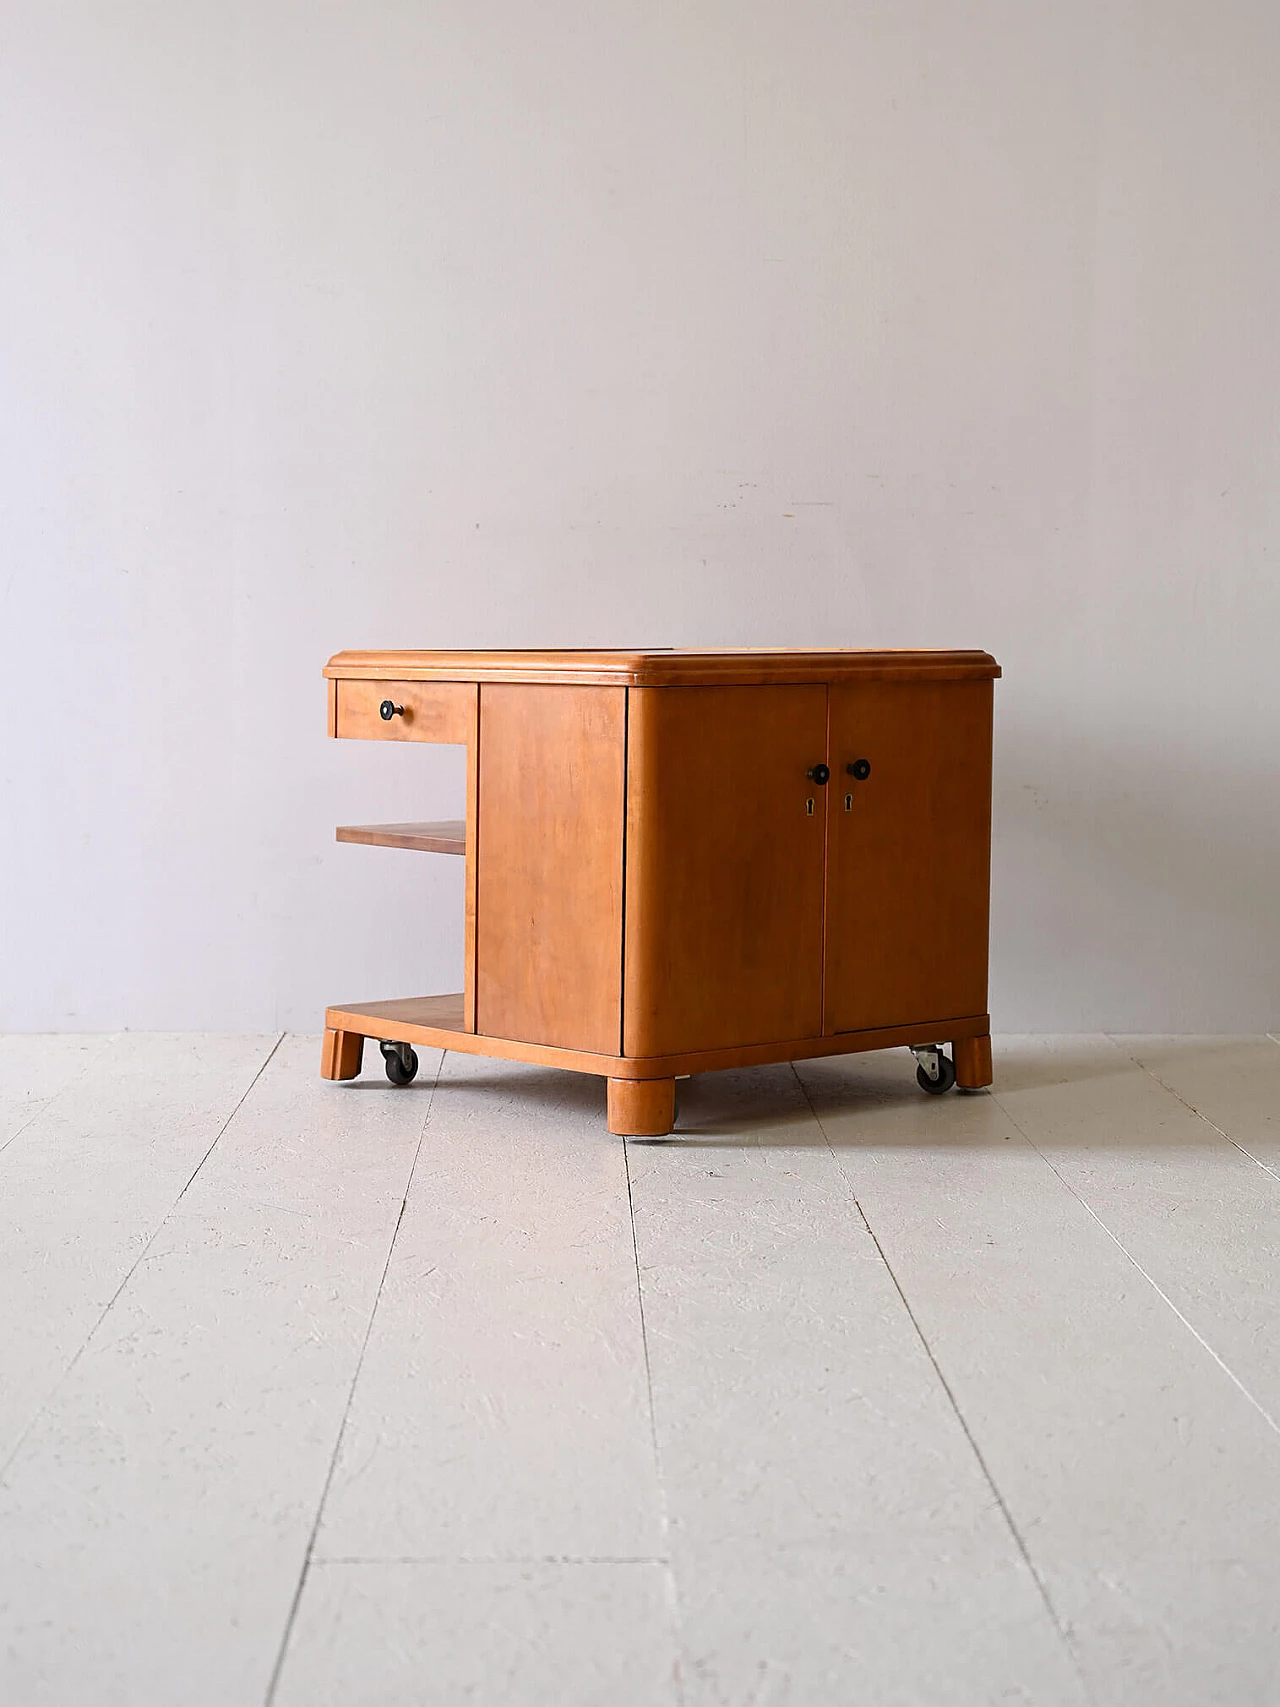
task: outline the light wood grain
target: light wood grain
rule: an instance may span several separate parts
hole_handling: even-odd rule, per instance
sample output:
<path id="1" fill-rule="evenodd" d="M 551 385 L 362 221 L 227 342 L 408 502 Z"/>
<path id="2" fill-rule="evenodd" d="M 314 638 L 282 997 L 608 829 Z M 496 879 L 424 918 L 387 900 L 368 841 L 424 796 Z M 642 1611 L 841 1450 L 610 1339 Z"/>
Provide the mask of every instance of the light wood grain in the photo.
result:
<path id="1" fill-rule="evenodd" d="M 675 1097 L 675 1078 L 667 1078 L 639 1080 L 610 1077 L 607 1090 L 607 1122 L 609 1133 L 620 1136 L 664 1136 L 671 1131 L 674 1119 Z"/>
<path id="2" fill-rule="evenodd" d="M 339 826 L 335 832 L 337 841 L 365 845 L 383 846 L 464 856 L 466 851 L 466 820 L 451 820 L 434 822 Z"/>
<path id="3" fill-rule="evenodd" d="M 744 649 L 692 650 L 527 649 L 474 651 L 343 651 L 330 658 L 323 674 L 345 680 L 456 680 L 634 686 L 737 685 L 846 680 L 986 680 L 1000 675 L 1000 668 L 992 656 L 982 651 L 937 649 L 789 651 Z"/>
<path id="4" fill-rule="evenodd" d="M 330 1028 L 325 1031 L 322 1047 L 321 1077 L 331 1080 L 348 1080 L 358 1077 L 361 1070 L 364 1036 L 358 1032 L 342 1031 Z"/>
<path id="5" fill-rule="evenodd" d="M 414 1037 L 398 1035 L 406 1030 L 437 1031 L 448 1040 L 440 1047 L 459 1047 L 457 1038 L 463 1034 L 464 997 L 462 992 L 361 1003 L 329 1008 L 326 1016 L 329 1023 L 335 1018 L 364 1022 L 360 1026 L 366 1036 L 393 1038 L 399 1041 L 415 1041 Z M 398 1027 L 398 1031 L 378 1029 L 384 1023 Z"/>
<path id="6" fill-rule="evenodd" d="M 620 1047 L 621 967 L 626 697 L 622 689 L 487 683 L 481 691 L 480 722 L 476 944 L 476 1024 L 479 1032 L 559 1047 L 616 1055 Z"/>
<path id="7" fill-rule="evenodd" d="M 978 1089 L 992 1084 L 993 1075 L 991 1037 L 987 1035 L 953 1041 L 953 1054 L 957 1085 L 965 1089 Z"/>
<path id="8" fill-rule="evenodd" d="M 477 688 L 473 681 L 458 680 L 429 682 L 389 679 L 356 680 L 338 679 L 337 690 L 336 733 L 342 738 L 418 741 L 464 744 L 470 740 L 474 727 Z M 386 699 L 404 710 L 385 721 L 380 715 L 380 704 Z"/>
<path id="9" fill-rule="evenodd" d="M 464 833 L 465 837 L 464 902 L 464 995 L 463 1028 L 470 1033 L 476 1032 L 477 986 L 476 973 L 479 806 L 479 750 L 480 728 L 479 711 L 480 691 L 477 685 L 474 701 L 469 712 L 466 768 Z"/>
<path id="10" fill-rule="evenodd" d="M 992 690 L 989 682 L 836 685 L 831 689 L 831 754 L 833 809 L 828 877 L 824 1030 L 830 1033 L 913 1022 L 933 1012 L 981 1012 L 987 1001 Z M 850 776 L 847 767 L 863 758 L 872 766 L 865 781 Z"/>
<path id="11" fill-rule="evenodd" d="M 827 692 L 821 685 L 631 690 L 628 782 L 625 1054 L 651 1056 L 809 1036 L 821 1031 L 822 927 L 826 789 L 807 779 L 806 771 L 826 757 Z"/>

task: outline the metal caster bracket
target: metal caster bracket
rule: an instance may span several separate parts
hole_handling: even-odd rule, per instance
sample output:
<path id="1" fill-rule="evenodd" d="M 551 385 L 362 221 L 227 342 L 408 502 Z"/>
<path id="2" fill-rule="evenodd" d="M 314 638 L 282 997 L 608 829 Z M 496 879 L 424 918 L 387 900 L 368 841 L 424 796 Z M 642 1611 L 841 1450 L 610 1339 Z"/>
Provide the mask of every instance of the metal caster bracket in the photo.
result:
<path id="1" fill-rule="evenodd" d="M 922 1045 L 909 1047 L 920 1069 L 932 1083 L 939 1083 L 943 1075 L 942 1050 L 940 1045 Z"/>
<path id="2" fill-rule="evenodd" d="M 940 1045 L 909 1046 L 917 1062 L 917 1081 L 921 1089 L 932 1095 L 939 1096 L 950 1090 L 956 1083 L 956 1069 L 951 1058 L 944 1054 Z"/>

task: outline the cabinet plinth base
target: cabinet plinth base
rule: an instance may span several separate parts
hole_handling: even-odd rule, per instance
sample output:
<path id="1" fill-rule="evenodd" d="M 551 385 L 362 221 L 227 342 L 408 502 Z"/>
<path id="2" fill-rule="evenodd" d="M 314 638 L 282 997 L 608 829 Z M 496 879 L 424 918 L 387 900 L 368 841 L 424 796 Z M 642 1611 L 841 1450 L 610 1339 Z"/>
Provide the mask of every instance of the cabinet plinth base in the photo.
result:
<path id="1" fill-rule="evenodd" d="M 618 1136 L 664 1136 L 670 1132 L 674 1123 L 675 1078 L 643 1080 L 625 1079 L 609 1077 L 607 1092 L 607 1120 L 609 1133 Z"/>
<path id="2" fill-rule="evenodd" d="M 619 1079 L 647 1081 L 689 1074 L 951 1040 L 963 1059 L 965 1039 L 987 1039 L 991 1023 L 987 1014 L 933 1018 L 913 1024 L 647 1057 L 614 1056 L 488 1035 L 466 1030 L 462 993 L 329 1007 L 325 1021 L 330 1031 L 412 1043 L 417 1048 L 432 1048 L 528 1062 Z M 975 1078 L 974 1087 L 990 1081 Z"/>
<path id="3" fill-rule="evenodd" d="M 456 995 L 393 1001 L 327 1010 L 320 1075 L 328 1080 L 351 1080 L 360 1075 L 365 1037 L 517 1060 L 606 1077 L 608 1131 L 617 1136 L 666 1136 L 674 1125 L 675 1078 L 695 1072 L 936 1042 L 939 1037 L 951 1037 L 956 1085 L 974 1091 L 992 1084 L 992 1049 L 986 1016 L 762 1045 L 643 1060 L 599 1055 L 479 1035 L 462 1030 L 463 997 Z"/>
<path id="4" fill-rule="evenodd" d="M 956 1084 L 964 1089 L 978 1089 L 990 1085 L 993 1079 L 991 1040 L 989 1035 L 957 1039 L 953 1043 L 953 1059 L 956 1072 Z"/>

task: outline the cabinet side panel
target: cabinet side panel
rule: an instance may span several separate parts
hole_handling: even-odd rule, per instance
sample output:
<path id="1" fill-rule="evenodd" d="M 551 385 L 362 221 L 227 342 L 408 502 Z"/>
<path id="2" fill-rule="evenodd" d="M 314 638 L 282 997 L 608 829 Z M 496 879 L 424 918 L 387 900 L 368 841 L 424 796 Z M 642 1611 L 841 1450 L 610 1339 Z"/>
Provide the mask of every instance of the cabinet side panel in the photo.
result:
<path id="1" fill-rule="evenodd" d="M 986 1011 L 990 869 L 992 686 L 990 682 L 885 682 L 834 686 L 831 697 L 831 823 L 828 877 L 824 1031 L 829 1033 L 912 1024 L 936 1018 L 981 1014 Z M 862 758 L 872 767 L 864 781 L 850 776 L 846 767 Z"/>
<path id="2" fill-rule="evenodd" d="M 806 770 L 826 759 L 826 685 L 632 688 L 629 745 L 624 1055 L 645 1056 L 806 1038 L 820 1033 L 824 847 L 828 790 L 806 779 Z"/>
<path id="3" fill-rule="evenodd" d="M 476 1030 L 483 1034 L 616 1056 L 620 1046 L 626 689 L 485 683 L 480 690 L 477 838 L 476 951 Z"/>
<path id="4" fill-rule="evenodd" d="M 465 813 L 464 944 L 464 978 L 463 1029 L 470 1033 L 476 1032 L 476 927 L 478 868 L 479 688 L 477 684 L 471 709 L 470 728 L 467 741 Z"/>

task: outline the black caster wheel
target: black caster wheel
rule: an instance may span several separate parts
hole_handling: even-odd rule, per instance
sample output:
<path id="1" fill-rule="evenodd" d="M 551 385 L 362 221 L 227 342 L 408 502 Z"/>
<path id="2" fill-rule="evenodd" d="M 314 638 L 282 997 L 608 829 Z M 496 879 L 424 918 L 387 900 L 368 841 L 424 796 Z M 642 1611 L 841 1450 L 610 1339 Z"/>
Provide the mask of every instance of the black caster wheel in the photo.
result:
<path id="1" fill-rule="evenodd" d="M 932 1077 L 923 1064 L 917 1066 L 917 1081 L 921 1089 L 932 1095 L 943 1095 L 955 1085 L 956 1077 L 955 1066 L 951 1059 L 939 1051 L 937 1055 L 938 1074 L 936 1078 Z"/>
<path id="2" fill-rule="evenodd" d="M 387 1077 L 393 1085 L 404 1086 L 412 1082 L 417 1073 L 419 1064 L 415 1051 L 410 1044 L 384 1040 L 380 1044 L 385 1063 Z"/>

